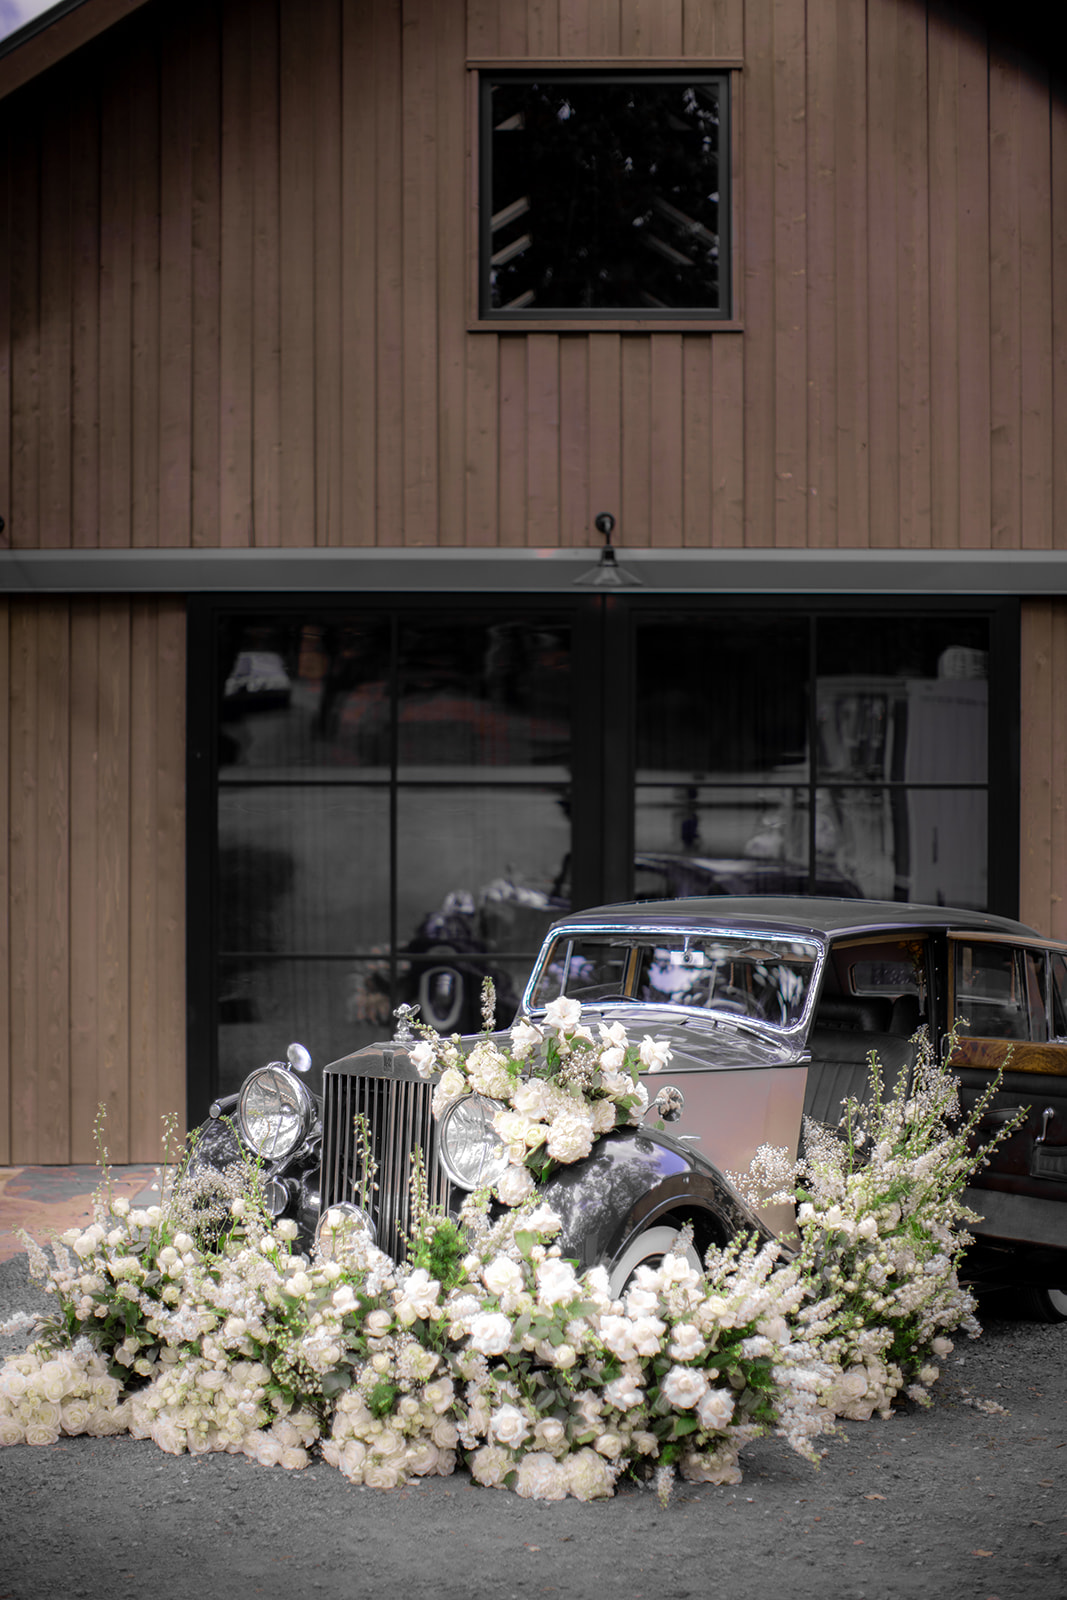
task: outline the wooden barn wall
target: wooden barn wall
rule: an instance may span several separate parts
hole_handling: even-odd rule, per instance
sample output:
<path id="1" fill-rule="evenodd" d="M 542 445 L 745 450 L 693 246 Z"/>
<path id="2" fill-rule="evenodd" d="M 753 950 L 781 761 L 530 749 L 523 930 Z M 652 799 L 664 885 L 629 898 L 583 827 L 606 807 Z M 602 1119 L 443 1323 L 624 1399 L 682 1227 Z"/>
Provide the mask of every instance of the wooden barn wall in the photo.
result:
<path id="1" fill-rule="evenodd" d="M 99 1105 L 106 1106 L 105 1139 L 113 1162 L 157 1160 L 164 1112 L 184 1116 L 185 1047 L 184 908 L 184 604 L 178 599 L 0 600 L 0 881 L 0 1165 L 95 1161 L 94 1122 Z"/>
<path id="2" fill-rule="evenodd" d="M 614 510 L 623 544 L 708 546 L 1051 547 L 1067 541 L 1067 406 L 1064 402 L 1065 113 L 1044 72 L 912 0 L 320 0 L 195 0 L 147 7 L 0 108 L 0 320 L 11 358 L 0 378 L 0 504 L 13 546 L 542 545 L 593 543 L 591 515 Z M 469 60 L 608 57 L 737 61 L 736 207 L 739 327 L 731 331 L 470 331 L 468 321 L 471 198 Z"/>
<path id="3" fill-rule="evenodd" d="M 1058 548 L 1067 544 L 1067 410 L 1063 282 L 1067 281 L 1067 117 L 1044 72 L 917 0 L 192 0 L 153 4 L 0 104 L 0 540 L 14 548 L 589 545 L 595 512 L 614 511 L 623 545 Z M 157 1154 L 160 1111 L 182 1109 L 184 1072 L 183 622 L 178 600 L 0 601 L 0 1045 L 0 1162 L 91 1160 L 94 1107 L 107 1103 L 112 1158 L 137 1161 Z M 736 327 L 711 331 L 483 331 L 470 328 L 470 59 L 741 61 L 735 105 Z M 1067 609 L 1055 601 L 1024 608 L 1022 915 L 1050 931 L 1067 933 L 1061 890 L 1067 863 L 1062 813 Z"/>
<path id="4" fill-rule="evenodd" d="M 1064 736 L 1064 702 L 1067 679 L 1067 599 L 1026 602 L 1022 608 L 1021 667 L 1021 737 L 1020 918 L 1051 936 L 1067 941 L 1067 741 Z"/>

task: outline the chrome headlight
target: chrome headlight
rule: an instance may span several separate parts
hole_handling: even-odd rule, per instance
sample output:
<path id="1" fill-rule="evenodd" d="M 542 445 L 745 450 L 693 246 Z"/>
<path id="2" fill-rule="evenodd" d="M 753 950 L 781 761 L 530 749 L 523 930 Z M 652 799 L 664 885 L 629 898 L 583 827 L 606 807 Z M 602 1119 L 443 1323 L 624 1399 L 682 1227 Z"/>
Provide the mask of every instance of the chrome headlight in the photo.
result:
<path id="1" fill-rule="evenodd" d="M 508 1150 L 493 1128 L 493 1120 L 501 1108 L 501 1103 L 476 1094 L 470 1094 L 454 1102 L 443 1115 L 439 1129 L 439 1159 L 451 1182 L 467 1190 L 473 1190 L 497 1181 L 509 1167 Z"/>
<path id="2" fill-rule="evenodd" d="M 376 1241 L 377 1230 L 372 1218 L 363 1208 L 353 1202 L 342 1201 L 334 1204 L 320 1217 L 315 1234 L 315 1247 L 321 1259 L 327 1261 L 335 1260 L 344 1266 L 359 1235 L 365 1235 L 373 1245 Z"/>
<path id="3" fill-rule="evenodd" d="M 280 1066 L 268 1065 L 253 1073 L 245 1082 L 240 1092 L 237 1110 L 238 1126 L 243 1139 L 258 1156 L 272 1162 L 286 1159 L 303 1141 L 313 1125 L 315 1113 L 314 1099 L 302 1082 Z"/>

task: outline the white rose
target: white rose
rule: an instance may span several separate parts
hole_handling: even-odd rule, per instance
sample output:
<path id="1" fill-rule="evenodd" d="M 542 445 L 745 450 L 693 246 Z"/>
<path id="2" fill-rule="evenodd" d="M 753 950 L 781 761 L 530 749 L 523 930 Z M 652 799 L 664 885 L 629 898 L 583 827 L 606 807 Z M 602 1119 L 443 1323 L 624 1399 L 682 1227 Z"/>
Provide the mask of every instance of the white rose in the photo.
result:
<path id="1" fill-rule="evenodd" d="M 535 1429 L 535 1440 L 549 1450 L 554 1451 L 565 1443 L 566 1436 L 564 1426 L 556 1417 L 541 1418 Z"/>
<path id="2" fill-rule="evenodd" d="M 485 1312 L 472 1317 L 470 1325 L 470 1343 L 474 1349 L 489 1357 L 505 1353 L 510 1346 L 512 1335 L 512 1325 L 509 1318 L 502 1313 L 496 1312 Z"/>
<path id="3" fill-rule="evenodd" d="M 529 1428 L 523 1415 L 514 1405 L 506 1404 L 492 1413 L 490 1424 L 490 1437 L 506 1448 L 517 1449 L 529 1435 Z"/>
<path id="4" fill-rule="evenodd" d="M 676 1361 L 692 1361 L 699 1358 L 704 1353 L 705 1343 L 697 1327 L 692 1324 L 680 1323 L 675 1326 L 669 1347 L 669 1354 Z"/>
<path id="5" fill-rule="evenodd" d="M 560 1232 L 562 1225 L 561 1217 L 546 1203 L 541 1203 L 525 1217 L 524 1224 L 526 1229 L 537 1233 L 543 1237 L 551 1237 Z"/>
<path id="6" fill-rule="evenodd" d="M 37 1420 L 26 1423 L 25 1432 L 25 1441 L 28 1445 L 37 1446 L 46 1446 L 56 1443 L 59 1437 L 59 1429 L 49 1424 Z"/>
<path id="7" fill-rule="evenodd" d="M 627 1314 L 632 1318 L 654 1315 L 658 1308 L 659 1302 L 659 1294 L 653 1290 L 637 1284 L 626 1292 L 625 1302 Z"/>
<path id="8" fill-rule="evenodd" d="M 594 1450 L 586 1447 L 573 1454 L 562 1464 L 569 1492 L 578 1499 L 582 1501 L 611 1496 L 613 1492 L 615 1471 L 606 1460 Z"/>
<path id="9" fill-rule="evenodd" d="M 599 1337 L 606 1348 L 624 1362 L 634 1359 L 636 1352 L 633 1335 L 634 1331 L 633 1325 L 629 1318 L 615 1315 L 607 1315 L 600 1319 Z"/>
<path id="10" fill-rule="evenodd" d="M 734 1409 L 734 1394 L 731 1389 L 707 1389 L 700 1399 L 697 1406 L 697 1415 L 702 1427 L 709 1432 L 724 1431 L 732 1420 Z"/>
<path id="11" fill-rule="evenodd" d="M 649 1072 L 655 1073 L 660 1072 L 671 1058 L 672 1053 L 668 1042 L 664 1040 L 655 1040 L 647 1034 L 642 1041 L 639 1050 L 639 1056 L 642 1063 Z"/>
<path id="12" fill-rule="evenodd" d="M 539 1300 L 545 1305 L 554 1305 L 569 1301 L 576 1297 L 579 1291 L 579 1285 L 574 1269 L 570 1263 L 551 1257 L 537 1266 L 536 1273 Z"/>
<path id="13" fill-rule="evenodd" d="M 420 1076 L 425 1079 L 433 1074 L 436 1064 L 436 1059 L 433 1046 L 427 1040 L 421 1040 L 411 1049 L 410 1056 L 412 1062 Z"/>
<path id="14" fill-rule="evenodd" d="M 501 1485 L 506 1474 L 512 1470 L 513 1463 L 508 1453 L 497 1446 L 487 1445 L 477 1450 L 469 1458 L 467 1463 L 472 1477 L 484 1486 L 493 1487 Z"/>
<path id="15" fill-rule="evenodd" d="M 629 1410 L 645 1401 L 645 1393 L 642 1387 L 633 1377 L 624 1374 L 607 1386 L 604 1392 L 608 1404 L 620 1411 Z"/>
<path id="16" fill-rule="evenodd" d="M 617 1459 L 622 1450 L 622 1440 L 617 1433 L 609 1431 L 599 1435 L 594 1441 L 593 1448 L 602 1456 L 611 1460 Z"/>
<path id="17" fill-rule="evenodd" d="M 512 1028 L 510 1032 L 512 1055 L 518 1060 L 524 1060 L 536 1046 L 540 1043 L 541 1037 L 539 1030 L 524 1019 L 520 1019 Z"/>
<path id="18" fill-rule="evenodd" d="M 659 1318 L 651 1316 L 637 1318 L 632 1324 L 632 1337 L 635 1350 L 639 1355 L 654 1356 L 660 1352 L 662 1337 L 666 1330 L 666 1325 Z"/>
<path id="19" fill-rule="evenodd" d="M 616 1109 L 614 1101 L 610 1099 L 600 1099 L 594 1103 L 592 1114 L 593 1130 L 597 1136 L 610 1132 L 616 1125 Z"/>
<path id="20" fill-rule="evenodd" d="M 524 1456 L 518 1466 L 515 1488 L 515 1492 L 521 1497 L 545 1501 L 554 1501 L 566 1498 L 568 1491 L 567 1473 L 550 1453 L 544 1452 L 531 1452 Z"/>
<path id="21" fill-rule="evenodd" d="M 581 1020 L 581 1005 L 579 1001 L 568 997 L 560 997 L 546 1005 L 545 1022 L 548 1027 L 561 1033 L 569 1032 L 578 1027 Z"/>
<path id="22" fill-rule="evenodd" d="M 535 1186 L 533 1176 L 525 1166 L 511 1166 L 501 1177 L 494 1186 L 494 1192 L 501 1203 L 510 1206 L 518 1205 L 533 1193 Z"/>
<path id="23" fill-rule="evenodd" d="M 623 1067 L 625 1059 L 625 1049 L 619 1046 L 611 1046 L 601 1051 L 599 1062 L 601 1070 L 616 1073 Z"/>
<path id="24" fill-rule="evenodd" d="M 430 1279 L 426 1269 L 418 1268 L 402 1282 L 395 1308 L 398 1320 L 405 1326 L 410 1326 L 417 1319 L 428 1320 L 437 1304 L 440 1288 L 439 1281 Z"/>
<path id="25" fill-rule="evenodd" d="M 443 1100 L 451 1101 L 461 1096 L 466 1091 L 466 1081 L 462 1072 L 457 1067 L 449 1067 L 442 1075 L 435 1092 L 435 1102 L 438 1096 Z"/>
<path id="26" fill-rule="evenodd" d="M 617 1100 L 634 1092 L 634 1082 L 628 1074 L 609 1070 L 604 1070 L 602 1061 L 601 1080 L 601 1086 L 612 1099 Z"/>
<path id="27" fill-rule="evenodd" d="M 544 1120 L 551 1116 L 551 1090 L 546 1080 L 539 1078 L 531 1078 L 518 1086 L 511 1096 L 511 1103 L 517 1112 L 526 1117 Z"/>
<path id="28" fill-rule="evenodd" d="M 523 1286 L 523 1273 L 517 1263 L 505 1256 L 498 1256 L 486 1266 L 482 1273 L 482 1280 L 490 1294 L 496 1297 L 520 1292 Z"/>
<path id="29" fill-rule="evenodd" d="M 690 1409 L 696 1405 L 708 1389 L 708 1381 L 704 1373 L 689 1367 L 675 1366 L 666 1375 L 661 1382 L 660 1389 L 662 1396 L 673 1406 L 678 1409 Z"/>

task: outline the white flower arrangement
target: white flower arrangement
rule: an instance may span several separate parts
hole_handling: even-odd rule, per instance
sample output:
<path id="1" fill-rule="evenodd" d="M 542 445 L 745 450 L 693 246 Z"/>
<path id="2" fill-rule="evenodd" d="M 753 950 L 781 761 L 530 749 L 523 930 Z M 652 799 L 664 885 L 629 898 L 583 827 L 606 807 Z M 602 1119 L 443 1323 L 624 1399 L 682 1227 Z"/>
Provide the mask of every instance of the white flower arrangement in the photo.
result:
<path id="1" fill-rule="evenodd" d="M 959 1124 L 954 1077 L 924 1048 L 911 1086 L 884 1100 L 875 1061 L 870 1104 L 846 1101 L 840 1130 L 809 1129 L 806 1160 L 788 1172 L 779 1154 L 764 1150 L 737 1186 L 752 1196 L 797 1183 L 799 1248 L 787 1263 L 778 1245 L 739 1241 L 708 1256 L 703 1273 L 689 1263 L 685 1233 L 656 1269 L 642 1265 L 616 1300 L 603 1267 L 581 1274 L 559 1252 L 560 1219 L 537 1196 L 536 1176 L 570 1150 L 579 1144 L 572 1128 L 606 1106 L 616 1126 L 635 1119 L 638 1062 L 653 1071 L 665 1055 L 652 1039 L 635 1051 L 617 1026 L 593 1036 L 570 1001 L 556 1002 L 543 1031 L 518 1023 L 509 1057 L 486 1038 L 471 1069 L 426 1039 L 429 1071 L 444 1058 L 462 1083 L 503 1089 L 501 1114 L 527 1123 L 510 1170 L 531 1189 L 490 1226 L 487 1195 L 470 1197 L 461 1228 L 418 1203 L 409 1264 L 397 1265 L 340 1213 L 326 1215 L 322 1247 L 311 1260 L 295 1250 L 296 1225 L 265 1216 L 252 1171 L 228 1197 L 223 1232 L 197 1236 L 180 1204 L 139 1210 L 99 1195 L 93 1224 L 54 1241 L 51 1258 L 27 1239 L 31 1270 L 61 1307 L 27 1351 L 0 1366 L 0 1444 L 50 1444 L 63 1434 L 129 1432 L 174 1453 L 225 1450 L 295 1470 L 316 1452 L 356 1483 L 385 1488 L 465 1463 L 477 1483 L 544 1500 L 609 1496 L 623 1471 L 651 1473 L 664 1500 L 676 1472 L 693 1482 L 737 1483 L 743 1445 L 771 1428 L 810 1461 L 833 1418 L 886 1414 L 900 1392 L 925 1403 L 956 1329 L 977 1335 L 973 1301 L 957 1280 L 966 1178 L 987 1153 L 966 1148 L 990 1095 Z"/>
<path id="2" fill-rule="evenodd" d="M 638 1074 L 660 1072 L 672 1056 L 667 1042 L 646 1036 L 638 1046 L 630 1043 L 623 1023 L 598 1024 L 596 1036 L 583 1022 L 580 1002 L 564 996 L 548 1003 L 541 1025 L 520 1018 L 510 1031 L 510 1049 L 504 1049 L 487 1031 L 465 1056 L 458 1035 L 446 1040 L 424 1025 L 421 1040 L 412 1050 L 413 1064 L 424 1079 L 438 1075 L 433 1098 L 433 1114 L 438 1120 L 458 1098 L 470 1092 L 501 1103 L 492 1125 L 508 1152 L 509 1168 L 493 1187 L 496 1198 L 509 1207 L 523 1204 L 556 1168 L 588 1157 L 597 1139 L 619 1127 L 638 1124 L 648 1108 L 648 1094 Z M 487 978 L 483 996 L 483 1012 L 490 1019 L 496 1009 L 491 982 Z"/>

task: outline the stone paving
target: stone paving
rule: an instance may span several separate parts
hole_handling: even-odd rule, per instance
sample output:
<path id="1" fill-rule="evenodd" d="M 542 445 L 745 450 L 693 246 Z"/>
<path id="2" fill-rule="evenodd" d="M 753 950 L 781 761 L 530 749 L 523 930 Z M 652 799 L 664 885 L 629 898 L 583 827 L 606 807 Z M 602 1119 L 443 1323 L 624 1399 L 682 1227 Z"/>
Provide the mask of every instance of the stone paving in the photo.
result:
<path id="1" fill-rule="evenodd" d="M 97 1165 L 75 1165 L 67 1166 L 22 1166 L 0 1167 L 0 1263 L 22 1253 L 25 1247 L 16 1232 L 23 1228 L 37 1241 L 45 1244 L 52 1235 L 89 1222 L 92 1216 L 92 1196 L 102 1177 Z M 145 1206 L 159 1199 L 160 1167 L 149 1164 L 111 1167 L 110 1177 L 112 1192 Z"/>

